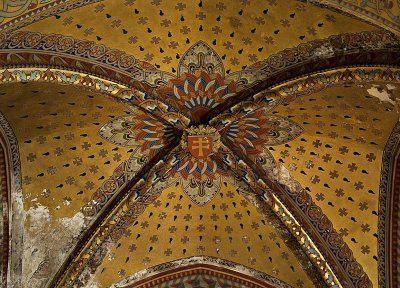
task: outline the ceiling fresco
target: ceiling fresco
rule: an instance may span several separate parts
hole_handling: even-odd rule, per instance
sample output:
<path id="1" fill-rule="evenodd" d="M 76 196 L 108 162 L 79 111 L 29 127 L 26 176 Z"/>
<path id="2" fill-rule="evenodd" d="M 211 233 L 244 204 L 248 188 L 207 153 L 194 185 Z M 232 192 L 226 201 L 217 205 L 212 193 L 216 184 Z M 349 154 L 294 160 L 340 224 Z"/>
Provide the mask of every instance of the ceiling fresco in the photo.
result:
<path id="1" fill-rule="evenodd" d="M 309 192 L 318 204 L 332 221 L 335 227 L 347 242 L 357 258 L 370 271 L 369 275 L 377 280 L 377 241 L 378 201 L 381 161 L 383 149 L 399 117 L 393 104 L 383 102 L 379 105 L 380 99 L 374 96 L 372 90 L 374 86 L 382 87 L 383 91 L 388 91 L 386 84 L 377 82 L 361 83 L 347 83 L 299 98 L 287 105 L 277 107 L 276 112 L 287 117 L 301 124 L 304 129 L 304 133 L 289 144 L 269 148 L 271 154 L 289 170 L 291 175 L 301 183 Z M 395 96 L 398 92 L 398 85 L 391 87 Z"/>
<path id="2" fill-rule="evenodd" d="M 87 0 L 83 1 L 79 0 L 1 0 L 0 3 L 1 10 L 0 11 L 0 30 L 13 30 L 31 23 L 68 10 L 80 7 L 84 5 L 97 2 L 102 0 Z"/>
<path id="3" fill-rule="evenodd" d="M 266 273 L 294 287 L 308 287 L 313 286 L 312 281 L 303 270 L 295 254 L 287 247 L 286 240 L 276 232 L 274 227 L 270 224 L 271 220 L 262 216 L 253 204 L 249 203 L 247 199 L 239 194 L 231 184 L 223 187 L 220 194 L 215 197 L 211 205 L 201 206 L 196 205 L 187 197 L 179 186 L 166 189 L 154 203 L 138 217 L 131 230 L 132 235 L 127 235 L 121 238 L 107 254 L 104 261 L 97 269 L 93 277 L 93 282 L 99 282 L 99 286 L 109 287 L 111 284 L 119 282 L 126 275 L 131 275 L 146 268 L 155 266 L 176 259 L 203 255 L 212 256 L 232 261 Z"/>
<path id="4" fill-rule="evenodd" d="M 400 134 L 400 71 L 399 4 L 395 1 L 189 1 L 135 0 L 73 1 L 0 0 L 0 170 L 2 199 L 1 216 L 1 287 L 91 287 L 343 287 L 348 288 L 397 287 L 397 243 L 398 198 Z"/>
<path id="5" fill-rule="evenodd" d="M 212 47 L 223 61 L 227 74 L 245 69 L 258 61 L 265 59 L 270 55 L 286 48 L 336 34 L 374 30 L 378 28 L 329 10 L 323 10 L 310 4 L 296 1 L 240 1 L 234 5 L 229 1 L 177 1 L 173 3 L 169 1 L 141 1 L 109 0 L 90 5 L 64 13 L 56 20 L 52 17 L 25 27 L 22 30 L 44 33 L 59 33 L 81 39 L 91 40 L 133 54 L 138 58 L 151 64 L 164 71 L 175 74 L 180 59 L 187 50 L 199 40 L 203 40 Z"/>
<path id="6" fill-rule="evenodd" d="M 80 209 L 101 186 L 105 179 L 109 178 L 122 161 L 131 157 L 130 148 L 126 147 L 117 148 L 101 139 L 98 135 L 99 124 L 117 115 L 125 114 L 131 112 L 122 105 L 103 96 L 66 85 L 27 83 L 29 84 L 10 84 L 2 86 L 2 99 L 7 103 L 2 112 L 12 126 L 21 150 L 26 151 L 21 154 L 22 184 L 24 207 L 26 218 L 24 237 L 24 257 L 22 265 L 31 262 L 32 253 L 42 254 L 36 260 L 38 264 L 30 266 L 35 270 L 39 264 L 56 265 L 63 261 L 63 254 L 59 254 L 58 246 L 50 246 L 42 247 L 47 251 L 37 251 L 41 240 L 50 243 L 57 240 L 58 245 L 70 241 L 71 236 L 77 236 L 88 223 Z M 32 271 L 28 270 L 23 272 L 26 280 L 34 281 Z M 46 257 L 57 255 L 61 258 L 52 263 L 46 263 Z M 136 167 L 131 167 L 132 171 L 138 170 L 143 163 L 137 159 Z M 44 267 L 45 273 L 51 272 L 50 267 Z"/>
<path id="7" fill-rule="evenodd" d="M 18 1 L 10 0 L 0 0 L 1 8 L 1 18 L 0 27 L 4 30 L 11 30 L 18 29 L 29 24 L 46 18 L 52 16 L 58 18 L 60 13 L 86 5 L 103 1 L 101 0 L 87 0 L 83 1 L 77 0 L 22 0 Z M 347 1 L 329 0 L 318 0 L 304 1 L 304 3 L 309 2 L 321 7 L 327 7 L 336 12 L 354 17 L 364 21 L 369 22 L 397 33 L 399 32 L 399 3 L 395 0 L 391 1 L 383 0 L 351 0 Z M 278 1 L 272 0 L 267 3 L 273 7 L 278 4 Z M 159 6 L 163 1 L 153 1 L 152 5 Z M 135 1 L 125 1 L 125 5 L 134 5 Z M 243 6 L 250 5 L 252 1 L 242 1 Z M 179 10 L 185 9 L 184 5 L 178 5 Z M 203 1 L 198 5 L 202 7 Z M 223 8 L 222 3 L 219 7 Z"/>

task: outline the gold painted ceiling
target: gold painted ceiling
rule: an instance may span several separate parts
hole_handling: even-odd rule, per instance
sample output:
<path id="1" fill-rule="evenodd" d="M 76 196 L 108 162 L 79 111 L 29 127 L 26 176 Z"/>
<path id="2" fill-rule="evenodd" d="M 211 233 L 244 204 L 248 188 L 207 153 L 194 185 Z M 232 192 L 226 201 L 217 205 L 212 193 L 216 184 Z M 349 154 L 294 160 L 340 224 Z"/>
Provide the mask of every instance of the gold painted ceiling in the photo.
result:
<path id="1" fill-rule="evenodd" d="M 175 73 L 181 56 L 194 44 L 199 40 L 207 41 L 222 59 L 226 70 L 233 72 L 243 70 L 255 63 L 288 47 L 292 47 L 309 41 L 347 32 L 374 30 L 378 28 L 329 10 L 323 10 L 310 4 L 293 1 L 239 1 L 238 5 L 232 5 L 230 1 L 186 1 L 173 3 L 169 1 L 143 1 L 107 0 L 59 15 L 57 21 L 51 18 L 26 26 L 21 30 L 45 33 L 59 33 L 77 38 L 90 40 L 125 51 L 167 72 Z M 341 24 L 346 21 L 346 25 Z"/>
<path id="2" fill-rule="evenodd" d="M 280 1 L 270 0 L 200 1 L 124 0 L 84 1 L 2 0 L 0 5 L 0 186 L 2 194 L 1 217 L 1 287 L 91 287 L 342 287 L 346 288 L 395 287 L 399 285 L 398 235 L 400 174 L 400 82 L 400 3 L 396 1 Z"/>

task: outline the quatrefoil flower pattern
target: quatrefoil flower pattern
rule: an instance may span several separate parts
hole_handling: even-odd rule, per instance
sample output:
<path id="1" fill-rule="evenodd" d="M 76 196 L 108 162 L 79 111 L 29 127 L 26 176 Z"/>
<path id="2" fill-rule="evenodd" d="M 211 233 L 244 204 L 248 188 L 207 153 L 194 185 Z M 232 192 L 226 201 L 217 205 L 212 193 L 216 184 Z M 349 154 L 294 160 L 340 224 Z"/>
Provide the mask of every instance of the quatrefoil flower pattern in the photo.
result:
<path id="1" fill-rule="evenodd" d="M 172 179 L 178 179 L 174 183 L 179 182 L 186 194 L 195 203 L 200 206 L 209 203 L 219 191 L 223 183 L 234 179 L 221 159 L 234 150 L 228 145 L 234 145 L 252 160 L 262 152 L 269 158 L 268 164 L 275 162 L 265 147 L 284 144 L 304 133 L 302 127 L 290 119 L 270 113 L 279 103 L 279 99 L 269 98 L 268 94 L 249 109 L 236 115 L 228 112 L 219 116 L 217 121 L 202 122 L 204 116 L 226 100 L 236 95 L 249 80 L 234 73 L 226 75 L 222 61 L 215 51 L 205 43 L 200 41 L 191 47 L 180 60 L 177 77 L 161 84 L 150 93 L 144 93 L 140 96 L 123 97 L 123 101 L 129 110 L 128 115 L 114 119 L 104 125 L 99 132 L 100 136 L 116 145 L 137 147 L 131 153 L 143 153 L 149 160 L 177 138 L 183 139 L 171 153 L 170 158 L 171 167 L 165 170 Z"/>

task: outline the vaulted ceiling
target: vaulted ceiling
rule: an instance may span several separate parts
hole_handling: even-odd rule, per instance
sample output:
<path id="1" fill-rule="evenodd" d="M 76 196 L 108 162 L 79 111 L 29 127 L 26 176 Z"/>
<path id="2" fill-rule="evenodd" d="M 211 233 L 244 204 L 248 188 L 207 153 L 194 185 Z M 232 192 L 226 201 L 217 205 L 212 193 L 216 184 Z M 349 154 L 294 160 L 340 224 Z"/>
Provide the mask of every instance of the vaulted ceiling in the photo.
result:
<path id="1" fill-rule="evenodd" d="M 1 255 L 2 287 L 398 287 L 398 215 L 400 183 L 399 169 L 400 117 L 400 1 L 258 1 L 254 0 L 216 1 L 108 0 L 100 1 L 2 0 L 0 8 L 0 163 L 2 200 L 1 213 L 2 248 Z"/>

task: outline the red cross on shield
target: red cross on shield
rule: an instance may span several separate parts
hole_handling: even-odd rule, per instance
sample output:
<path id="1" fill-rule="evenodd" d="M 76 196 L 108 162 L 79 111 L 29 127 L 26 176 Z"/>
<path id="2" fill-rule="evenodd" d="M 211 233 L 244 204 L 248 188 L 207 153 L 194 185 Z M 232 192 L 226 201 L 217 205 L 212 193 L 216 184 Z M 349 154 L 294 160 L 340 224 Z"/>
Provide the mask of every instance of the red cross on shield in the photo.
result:
<path id="1" fill-rule="evenodd" d="M 210 155 L 212 151 L 213 137 L 211 136 L 188 136 L 188 149 L 191 154 L 196 158 L 200 160 L 202 160 L 206 158 Z"/>

